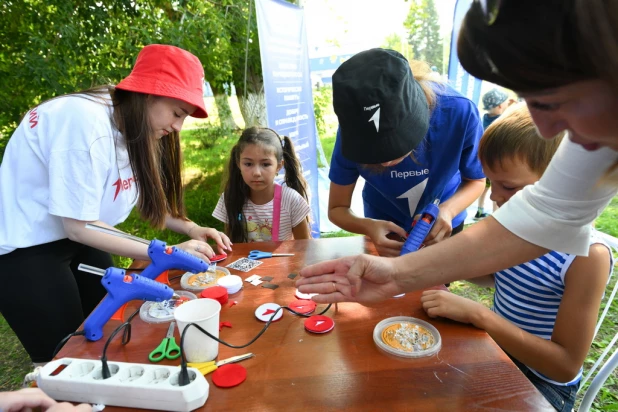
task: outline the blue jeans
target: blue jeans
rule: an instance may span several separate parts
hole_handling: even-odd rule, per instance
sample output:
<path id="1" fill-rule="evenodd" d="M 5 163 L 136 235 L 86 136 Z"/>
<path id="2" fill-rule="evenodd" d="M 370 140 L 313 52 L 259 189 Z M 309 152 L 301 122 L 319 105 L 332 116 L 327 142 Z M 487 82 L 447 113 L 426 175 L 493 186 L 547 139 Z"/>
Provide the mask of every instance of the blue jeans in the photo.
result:
<path id="1" fill-rule="evenodd" d="M 521 371 L 557 411 L 563 412 L 568 412 L 572 411 L 575 401 L 577 392 L 580 385 L 580 381 L 573 385 L 567 386 L 556 385 L 546 381 L 539 377 L 523 364 L 517 360 L 511 357 L 511 359 Z"/>

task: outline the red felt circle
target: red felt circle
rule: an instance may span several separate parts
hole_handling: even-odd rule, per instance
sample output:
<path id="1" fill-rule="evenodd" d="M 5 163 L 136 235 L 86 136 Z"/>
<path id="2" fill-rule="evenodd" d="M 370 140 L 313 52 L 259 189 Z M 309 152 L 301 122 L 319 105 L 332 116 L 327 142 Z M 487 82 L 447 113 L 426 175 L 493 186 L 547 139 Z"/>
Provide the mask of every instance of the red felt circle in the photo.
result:
<path id="1" fill-rule="evenodd" d="M 232 387 L 236 386 L 245 381 L 247 375 L 247 371 L 242 365 L 236 364 L 228 364 L 220 367 L 213 373 L 212 378 L 213 383 L 217 386 L 225 388 Z"/>
<path id="2" fill-rule="evenodd" d="M 311 300 L 293 300 L 288 306 L 288 307 L 296 312 L 303 314 L 307 314 L 312 313 L 315 309 L 317 304 Z"/>
<path id="3" fill-rule="evenodd" d="M 211 263 L 215 263 L 226 259 L 227 258 L 227 254 L 217 254 L 219 255 L 214 255 L 213 257 L 209 259 Z"/>
<path id="4" fill-rule="evenodd" d="M 306 319 L 304 323 L 305 329 L 310 332 L 317 333 L 324 333 L 329 331 L 334 328 L 334 320 L 326 316 L 320 315 L 315 315 Z"/>
<path id="5" fill-rule="evenodd" d="M 219 286 L 212 286 L 214 287 L 207 288 L 202 291 L 200 296 L 203 298 L 208 298 L 216 300 L 223 305 L 223 304 L 227 303 L 228 299 L 228 293 L 226 288 Z"/>

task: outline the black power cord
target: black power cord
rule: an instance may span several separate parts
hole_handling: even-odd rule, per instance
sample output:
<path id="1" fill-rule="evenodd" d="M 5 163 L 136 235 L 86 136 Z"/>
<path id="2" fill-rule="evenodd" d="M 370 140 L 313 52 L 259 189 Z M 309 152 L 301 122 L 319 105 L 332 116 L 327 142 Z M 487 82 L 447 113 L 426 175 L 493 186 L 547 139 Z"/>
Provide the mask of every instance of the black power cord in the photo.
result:
<path id="1" fill-rule="evenodd" d="M 68 341 L 71 337 L 82 335 L 86 335 L 84 331 L 77 331 L 68 335 L 59 342 L 54 351 L 51 357 L 51 359 L 55 358 L 58 353 L 61 349 Z"/>
<path id="2" fill-rule="evenodd" d="M 51 357 L 51 359 L 55 358 L 58 353 L 61 349 L 68 341 L 71 338 L 75 336 L 82 336 L 86 334 L 83 330 L 81 331 L 77 331 L 72 333 L 68 335 L 59 342 L 54 351 Z M 122 343 L 124 345 L 129 343 L 131 335 L 131 322 L 135 316 L 139 313 L 139 307 L 136 311 L 131 314 L 125 323 L 129 324 L 124 333 Z"/>
<path id="3" fill-rule="evenodd" d="M 224 345 L 234 349 L 239 349 L 247 347 L 256 341 L 268 328 L 279 311 L 284 309 L 298 316 L 305 317 L 310 317 L 314 315 L 310 314 L 303 314 L 295 311 L 287 307 L 282 307 L 280 306 L 271 316 L 262 329 L 256 336 L 247 343 L 243 345 L 232 345 L 214 336 L 195 323 L 188 324 L 184 329 L 181 335 L 180 345 L 181 349 L 181 369 L 178 382 L 179 386 L 184 386 L 190 384 L 190 378 L 188 373 L 186 357 L 183 349 L 185 336 L 189 328 L 192 326 L 196 328 L 201 332 L 210 338 Z M 330 308 L 332 304 L 330 304 L 322 311 L 317 315 L 321 315 L 327 312 Z"/>
<path id="4" fill-rule="evenodd" d="M 120 331 L 124 329 L 124 332 L 122 341 L 122 345 L 126 345 L 130 342 L 131 334 L 131 322 L 136 315 L 139 311 L 139 308 L 131 314 L 127 320 L 119 326 L 111 333 L 104 346 L 102 355 L 101 359 L 102 365 L 102 379 L 107 379 L 111 377 L 111 372 L 108 365 L 107 361 L 106 352 L 109 345 L 112 340 Z"/>

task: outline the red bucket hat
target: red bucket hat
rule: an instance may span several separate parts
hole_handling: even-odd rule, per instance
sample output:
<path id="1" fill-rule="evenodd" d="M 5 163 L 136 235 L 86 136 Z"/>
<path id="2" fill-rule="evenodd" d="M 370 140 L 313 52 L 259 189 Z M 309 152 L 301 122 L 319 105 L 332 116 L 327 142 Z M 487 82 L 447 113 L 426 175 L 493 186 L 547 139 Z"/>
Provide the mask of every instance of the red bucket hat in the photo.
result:
<path id="1" fill-rule="evenodd" d="M 204 72 L 201 63 L 197 57 L 182 49 L 167 45 L 154 44 L 146 46 L 140 51 L 133 69 L 129 75 L 118 84 L 116 88 L 124 90 L 178 99 L 197 107 L 191 116 L 197 118 L 206 118 L 208 115 L 205 108 L 203 97 Z"/>

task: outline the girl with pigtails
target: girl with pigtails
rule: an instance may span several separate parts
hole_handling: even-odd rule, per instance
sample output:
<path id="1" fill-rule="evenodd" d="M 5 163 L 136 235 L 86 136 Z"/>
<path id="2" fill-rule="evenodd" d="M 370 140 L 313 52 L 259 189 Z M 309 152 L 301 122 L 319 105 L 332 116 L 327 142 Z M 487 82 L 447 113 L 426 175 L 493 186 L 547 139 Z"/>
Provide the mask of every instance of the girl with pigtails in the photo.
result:
<path id="1" fill-rule="evenodd" d="M 233 147 L 230 158 L 224 192 L 221 196 L 213 213 L 213 217 L 225 223 L 225 232 L 233 242 L 279 241 L 294 239 L 310 239 L 309 219 L 310 207 L 308 203 L 307 184 L 302 174 L 302 169 L 295 152 L 291 139 L 287 136 L 281 137 L 272 128 L 252 127 L 243 132 L 237 144 Z M 285 167 L 284 185 L 275 184 L 275 178 L 282 167 Z"/>

